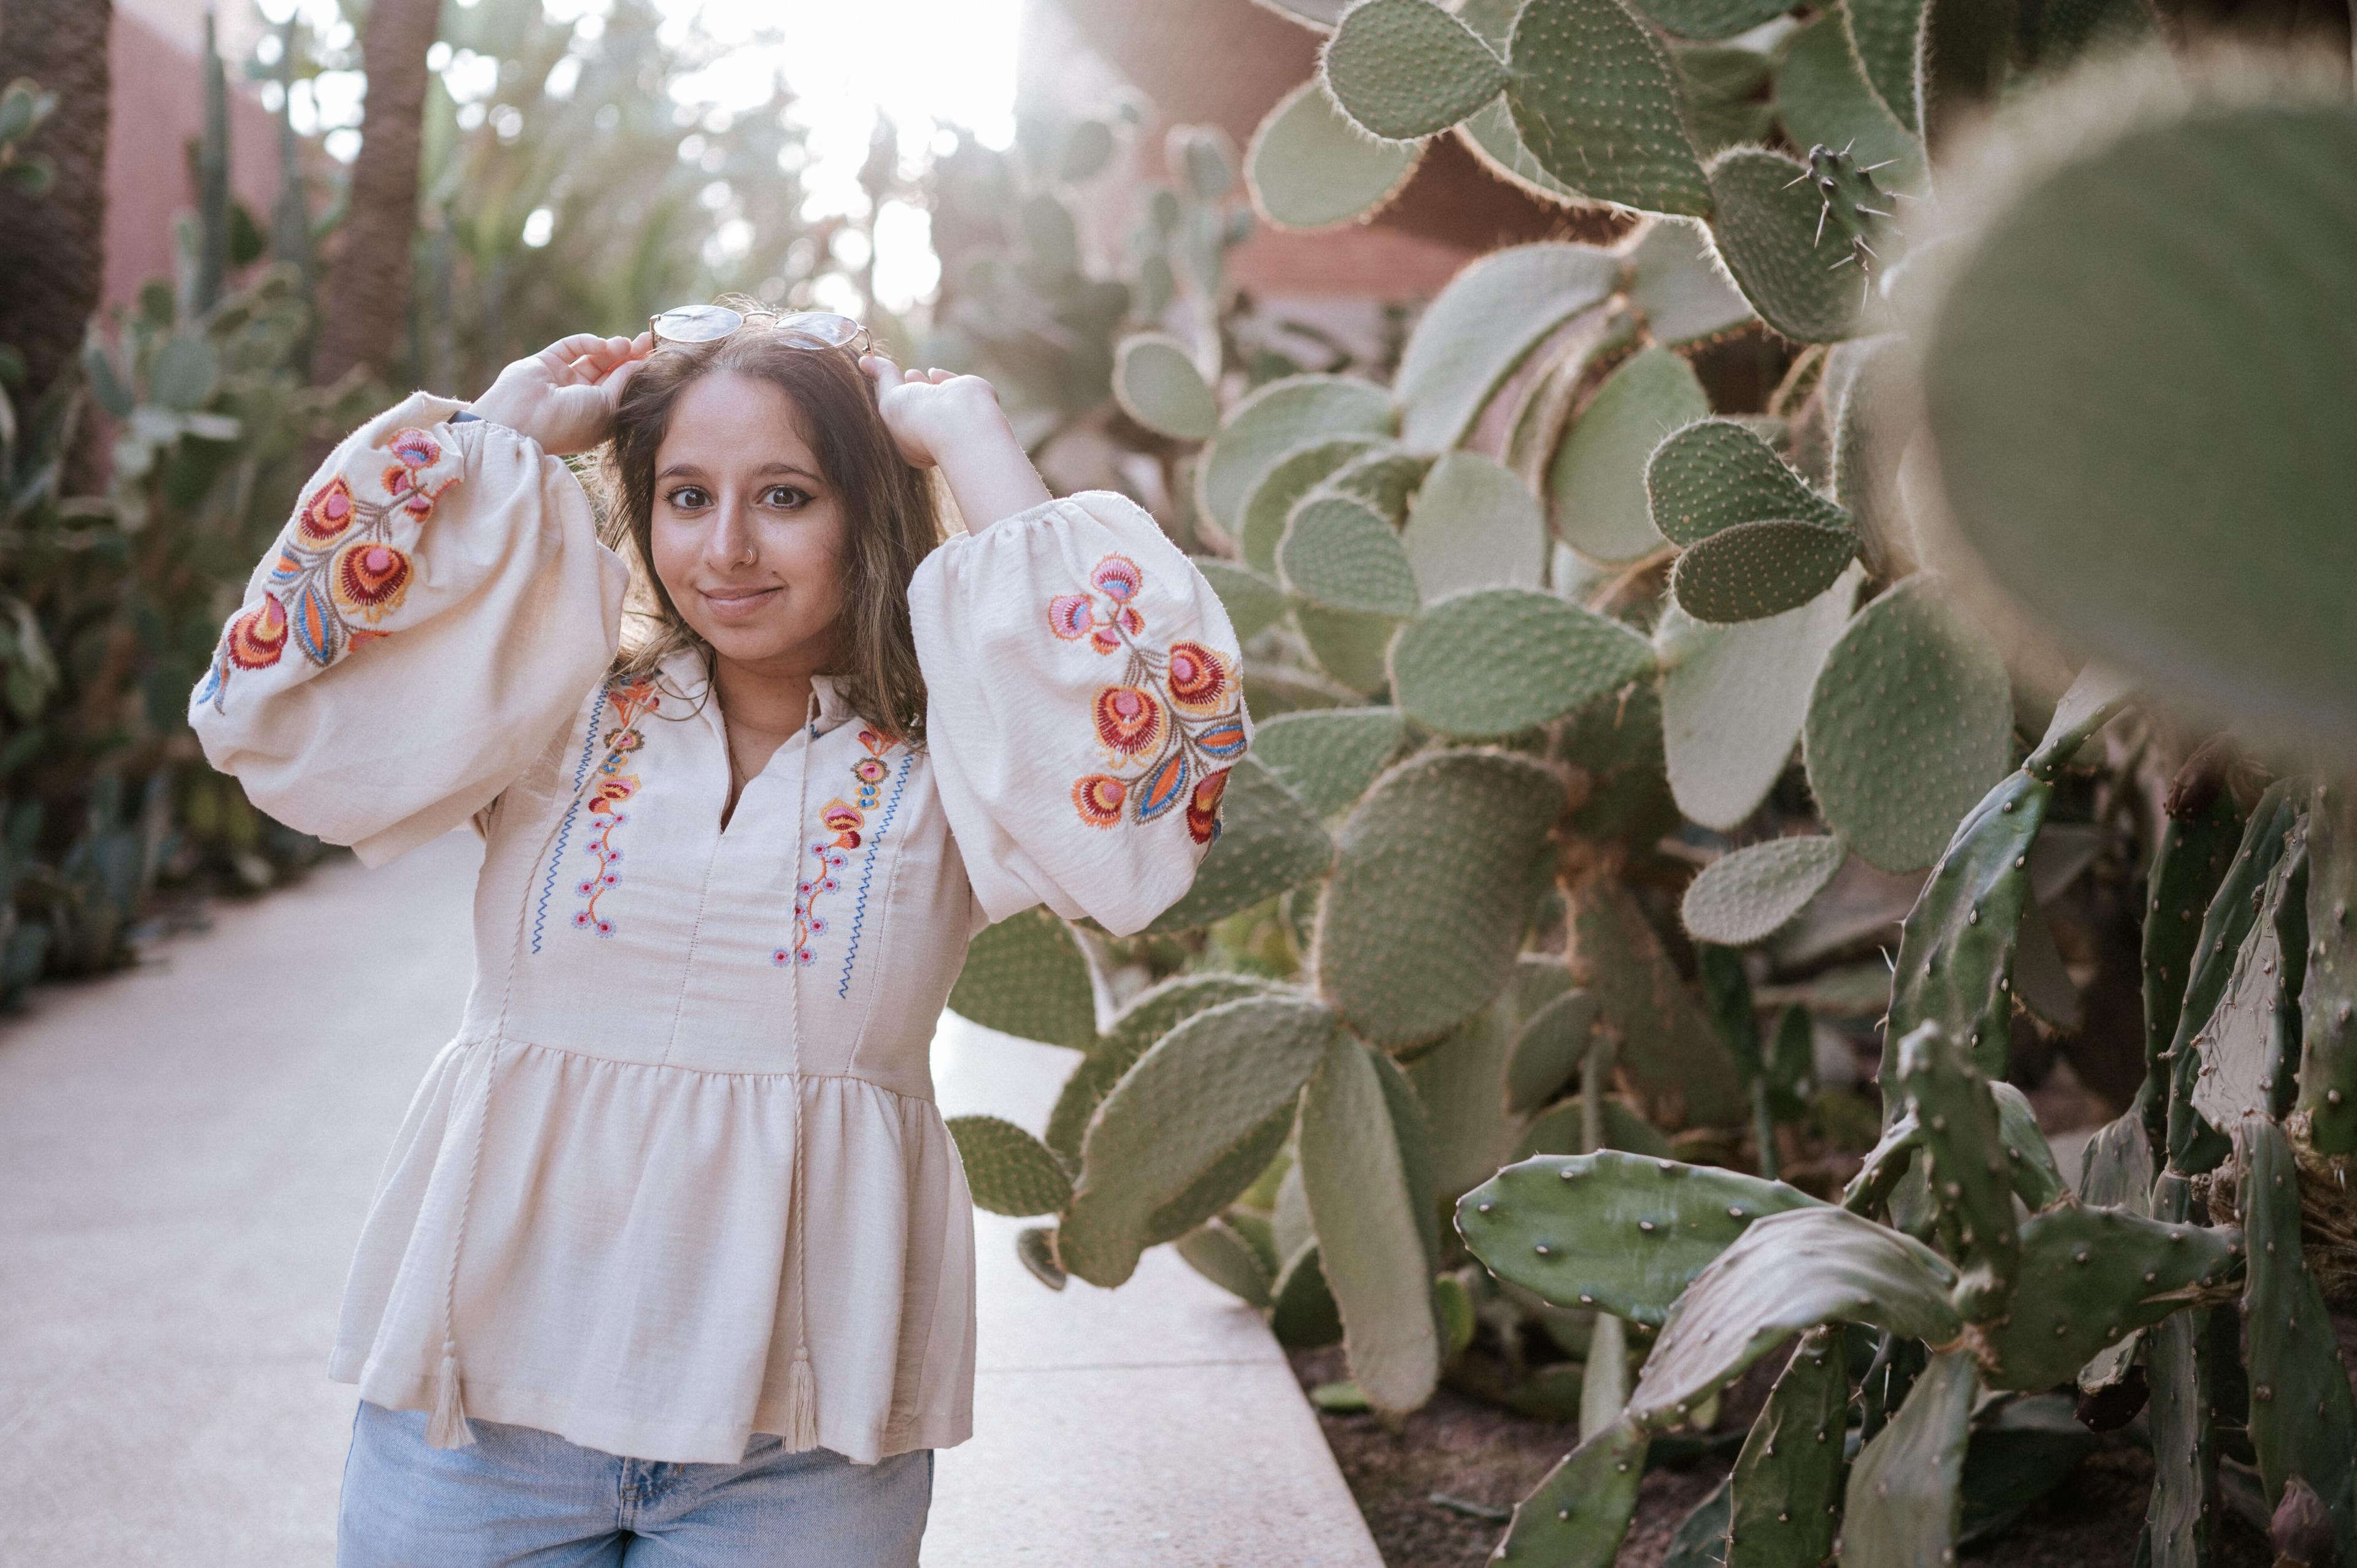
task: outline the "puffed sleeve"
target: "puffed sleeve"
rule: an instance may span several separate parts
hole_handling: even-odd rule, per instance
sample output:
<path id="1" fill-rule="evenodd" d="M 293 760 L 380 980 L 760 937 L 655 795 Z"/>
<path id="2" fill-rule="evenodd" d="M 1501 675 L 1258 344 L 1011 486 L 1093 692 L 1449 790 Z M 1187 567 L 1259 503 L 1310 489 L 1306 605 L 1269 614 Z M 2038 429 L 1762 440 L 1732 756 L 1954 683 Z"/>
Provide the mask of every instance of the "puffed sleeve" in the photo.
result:
<path id="1" fill-rule="evenodd" d="M 1116 935 L 1135 933 L 1185 894 L 1216 831 L 1227 772 L 1248 747 L 1252 725 L 1241 697 L 1239 642 L 1214 591 L 1141 508 L 1114 492 L 1089 491 L 1042 504 L 973 534 L 956 535 L 920 564 L 909 588 L 914 639 L 928 687 L 927 743 L 946 818 L 983 911 L 994 921 L 1041 902 L 1065 918 L 1092 917 Z"/>
<path id="2" fill-rule="evenodd" d="M 590 501 L 566 466 L 524 435 L 486 421 L 447 422 L 463 404 L 417 392 L 346 437 L 309 482 L 280 538 L 258 565 L 191 700 L 190 721 L 212 766 L 241 779 L 254 804 L 278 820 L 380 864 L 472 818 L 549 746 L 606 671 L 616 650 L 628 567 L 597 541 Z"/>

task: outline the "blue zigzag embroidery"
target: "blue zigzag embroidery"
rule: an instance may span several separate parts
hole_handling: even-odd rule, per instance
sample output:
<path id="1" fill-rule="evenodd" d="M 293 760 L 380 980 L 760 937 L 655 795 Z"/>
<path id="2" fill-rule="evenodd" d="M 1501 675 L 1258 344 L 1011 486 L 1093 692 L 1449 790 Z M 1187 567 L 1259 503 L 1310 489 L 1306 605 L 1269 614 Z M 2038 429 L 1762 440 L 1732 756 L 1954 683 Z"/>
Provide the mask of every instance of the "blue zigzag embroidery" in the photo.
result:
<path id="1" fill-rule="evenodd" d="M 853 925 L 846 945 L 846 955 L 838 985 L 838 999 L 847 997 L 875 867 L 894 818 L 913 761 L 913 753 L 905 754 L 897 772 L 893 788 L 882 820 L 868 847 L 856 896 Z"/>
<path id="2" fill-rule="evenodd" d="M 547 904 L 550 900 L 569 837 L 579 807 L 582 786 L 592 759 L 608 693 L 602 686 L 594 703 L 582 752 L 573 780 L 574 800 L 562 821 L 542 892 L 537 901 L 531 944 L 533 954 L 541 952 Z"/>

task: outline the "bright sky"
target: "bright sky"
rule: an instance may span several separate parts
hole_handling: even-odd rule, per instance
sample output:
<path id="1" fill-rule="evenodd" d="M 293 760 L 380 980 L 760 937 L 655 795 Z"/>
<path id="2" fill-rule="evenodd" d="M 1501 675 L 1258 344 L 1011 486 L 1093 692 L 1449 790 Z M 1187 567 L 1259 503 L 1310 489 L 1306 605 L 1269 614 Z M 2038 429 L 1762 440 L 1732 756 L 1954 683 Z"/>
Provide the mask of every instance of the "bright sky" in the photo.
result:
<path id="1" fill-rule="evenodd" d="M 929 145 L 951 125 L 968 127 L 992 146 L 1006 146 L 1012 140 L 1017 43 L 1024 0 L 658 0 L 683 27 L 697 17 L 716 39 L 735 47 L 721 62 L 684 86 L 694 97 L 727 105 L 759 102 L 780 68 L 797 97 L 792 115 L 810 130 L 806 215 L 867 217 L 867 199 L 856 181 L 879 112 L 897 124 L 903 170 L 913 174 Z M 885 306 L 902 313 L 931 294 L 939 277 L 925 213 L 913 206 L 890 201 L 875 217 L 877 295 Z M 328 131 L 328 151 L 348 161 L 357 150 L 361 81 L 356 72 L 330 72 L 295 90 L 294 119 L 298 132 Z M 334 0 L 257 0 L 274 24 L 298 8 L 336 44 L 350 38 Z M 469 62 L 437 45 L 436 64 L 462 102 L 484 91 L 464 79 Z M 604 0 L 543 0 L 553 19 L 570 20 L 605 10 Z M 827 304 L 845 309 L 856 302 L 847 284 Z"/>

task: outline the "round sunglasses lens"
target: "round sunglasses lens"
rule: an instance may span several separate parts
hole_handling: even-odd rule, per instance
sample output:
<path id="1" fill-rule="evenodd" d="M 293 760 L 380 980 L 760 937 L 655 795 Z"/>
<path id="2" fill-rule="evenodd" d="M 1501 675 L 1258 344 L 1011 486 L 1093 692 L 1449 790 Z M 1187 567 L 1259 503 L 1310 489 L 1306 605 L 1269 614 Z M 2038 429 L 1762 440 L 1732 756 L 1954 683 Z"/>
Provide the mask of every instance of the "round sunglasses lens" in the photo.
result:
<path id="1" fill-rule="evenodd" d="M 651 325 L 656 335 L 666 340 L 683 343 L 702 343 L 715 340 L 734 331 L 743 324 L 744 318 L 738 312 L 725 306 L 705 305 L 675 308 L 662 313 L 653 318 Z"/>
<path id="2" fill-rule="evenodd" d="M 779 321 L 778 329 L 800 346 L 826 348 L 840 347 L 851 343 L 862 330 L 860 324 L 850 317 L 832 313 L 804 312 L 785 317 Z"/>

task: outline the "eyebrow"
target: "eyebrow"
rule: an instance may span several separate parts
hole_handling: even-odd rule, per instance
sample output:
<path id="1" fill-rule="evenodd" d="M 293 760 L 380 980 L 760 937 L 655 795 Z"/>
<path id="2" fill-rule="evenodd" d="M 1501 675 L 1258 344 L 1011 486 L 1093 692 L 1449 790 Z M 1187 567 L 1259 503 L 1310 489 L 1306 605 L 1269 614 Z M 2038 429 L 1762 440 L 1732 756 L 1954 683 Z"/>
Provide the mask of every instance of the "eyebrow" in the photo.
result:
<path id="1" fill-rule="evenodd" d="M 764 465 L 756 471 L 757 475 L 785 474 L 798 476 L 816 483 L 823 482 L 822 476 L 784 460 L 776 460 Z M 704 469 L 698 465 L 688 463 L 670 465 L 659 471 L 655 477 L 658 483 L 675 477 L 700 478 L 705 477 Z"/>

